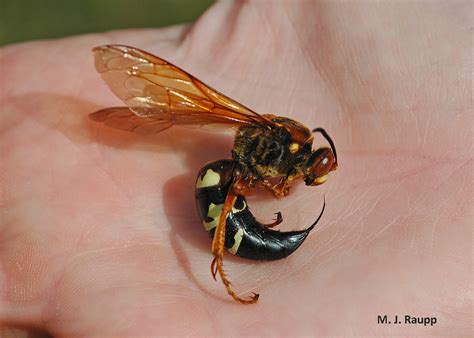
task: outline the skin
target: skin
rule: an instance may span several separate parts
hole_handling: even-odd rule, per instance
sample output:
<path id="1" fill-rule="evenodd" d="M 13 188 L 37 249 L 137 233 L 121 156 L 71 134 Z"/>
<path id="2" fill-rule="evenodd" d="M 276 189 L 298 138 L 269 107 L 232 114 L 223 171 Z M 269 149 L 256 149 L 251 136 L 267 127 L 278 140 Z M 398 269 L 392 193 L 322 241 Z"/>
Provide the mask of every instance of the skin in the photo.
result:
<path id="1" fill-rule="evenodd" d="M 160 334 L 275 335 L 437 335 L 468 336 L 472 331 L 472 110 L 470 92 L 472 8 L 468 2 L 289 2 L 271 2 L 217 3 L 192 26 L 88 35 L 53 41 L 41 41 L 9 46 L 0 50 L 1 88 L 0 161 L 0 328 L 36 329 L 56 336 Z M 282 229 L 306 228 L 318 214 L 325 195 L 327 206 L 321 222 L 294 256 L 278 262 L 260 263 L 224 256 L 224 266 L 237 292 L 244 297 L 254 291 L 260 293 L 259 303 L 248 307 L 232 302 L 221 283 L 215 283 L 210 276 L 211 242 L 198 219 L 193 201 L 195 175 L 206 162 L 231 156 L 232 135 L 174 128 L 156 136 L 144 137 L 105 128 L 88 120 L 87 114 L 101 108 L 120 104 L 93 69 L 91 47 L 110 43 L 128 44 L 155 53 L 179 65 L 207 83 L 257 111 L 288 116 L 311 127 L 324 127 L 334 139 L 341 164 L 324 185 L 312 189 L 301 184 L 292 188 L 290 195 L 279 201 L 264 191 L 249 199 L 249 206 L 262 221 L 270 221 L 274 212 L 283 211 Z M 437 317 L 435 325 L 377 325 L 377 315 Z M 324 145 L 322 138 L 316 137 L 315 145 Z"/>

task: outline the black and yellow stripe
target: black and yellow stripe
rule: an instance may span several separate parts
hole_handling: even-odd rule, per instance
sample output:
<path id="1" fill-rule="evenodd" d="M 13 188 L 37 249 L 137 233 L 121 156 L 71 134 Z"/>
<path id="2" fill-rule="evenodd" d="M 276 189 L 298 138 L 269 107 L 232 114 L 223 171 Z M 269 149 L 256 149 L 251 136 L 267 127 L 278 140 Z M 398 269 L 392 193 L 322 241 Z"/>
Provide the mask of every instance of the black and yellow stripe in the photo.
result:
<path id="1" fill-rule="evenodd" d="M 226 222 L 226 231 L 225 246 L 229 252 L 240 257 L 256 260 L 275 260 L 287 257 L 300 246 L 318 221 L 319 217 L 309 228 L 299 231 L 282 232 L 269 229 L 255 219 L 249 209 L 244 196 L 239 195 Z M 208 164 L 200 170 L 197 178 L 195 195 L 198 213 L 206 230 L 213 236 L 228 191 L 232 183 L 235 164 L 234 160 L 219 160 Z"/>

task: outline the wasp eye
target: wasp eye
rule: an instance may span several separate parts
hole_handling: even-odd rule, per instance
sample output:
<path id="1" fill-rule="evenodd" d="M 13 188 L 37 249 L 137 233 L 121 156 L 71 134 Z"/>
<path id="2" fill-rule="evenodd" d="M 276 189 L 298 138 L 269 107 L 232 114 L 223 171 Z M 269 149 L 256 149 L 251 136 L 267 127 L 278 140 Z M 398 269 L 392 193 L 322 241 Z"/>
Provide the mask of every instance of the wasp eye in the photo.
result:
<path id="1" fill-rule="evenodd" d="M 289 150 L 291 154 L 294 154 L 299 151 L 300 147 L 300 145 L 296 143 L 292 143 L 291 145 L 290 143 Z"/>
<path id="2" fill-rule="evenodd" d="M 337 165 L 335 162 L 335 158 L 333 153 L 330 148 L 320 148 L 311 153 L 306 164 L 307 169 L 305 180 L 306 185 L 310 185 L 313 186 L 322 184 L 327 181 L 329 172 L 336 169 Z"/>

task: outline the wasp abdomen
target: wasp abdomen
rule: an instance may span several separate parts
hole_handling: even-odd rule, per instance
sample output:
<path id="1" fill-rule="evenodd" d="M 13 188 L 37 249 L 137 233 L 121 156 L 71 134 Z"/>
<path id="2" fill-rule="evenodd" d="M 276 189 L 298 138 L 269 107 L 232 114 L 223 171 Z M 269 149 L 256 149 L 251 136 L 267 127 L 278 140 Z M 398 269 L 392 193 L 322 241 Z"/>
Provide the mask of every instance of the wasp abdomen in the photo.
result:
<path id="1" fill-rule="evenodd" d="M 287 257 L 297 249 L 303 242 L 316 223 L 304 230 L 285 232 L 276 231 L 265 227 L 262 223 L 258 222 L 250 211 L 244 196 L 239 195 L 226 221 L 225 246 L 229 252 L 240 257 L 256 260 L 275 260 Z M 233 175 L 236 164 L 234 160 L 219 160 L 208 164 L 200 170 L 197 178 L 195 195 L 198 212 L 204 226 L 213 238 L 225 199 L 233 181 Z"/>

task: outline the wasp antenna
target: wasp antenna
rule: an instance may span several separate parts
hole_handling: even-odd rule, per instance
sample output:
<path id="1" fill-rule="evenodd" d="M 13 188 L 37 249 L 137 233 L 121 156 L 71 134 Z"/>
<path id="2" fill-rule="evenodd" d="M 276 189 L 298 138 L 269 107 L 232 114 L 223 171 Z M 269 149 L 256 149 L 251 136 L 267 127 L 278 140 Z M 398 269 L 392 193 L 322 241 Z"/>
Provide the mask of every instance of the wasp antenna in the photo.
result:
<path id="1" fill-rule="evenodd" d="M 322 134 L 323 136 L 328 142 L 329 143 L 334 154 L 336 164 L 338 163 L 337 158 L 337 154 L 336 149 L 334 143 L 326 131 L 322 128 L 316 128 L 312 130 L 313 133 L 318 132 Z"/>

